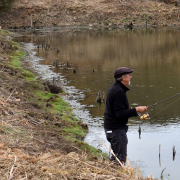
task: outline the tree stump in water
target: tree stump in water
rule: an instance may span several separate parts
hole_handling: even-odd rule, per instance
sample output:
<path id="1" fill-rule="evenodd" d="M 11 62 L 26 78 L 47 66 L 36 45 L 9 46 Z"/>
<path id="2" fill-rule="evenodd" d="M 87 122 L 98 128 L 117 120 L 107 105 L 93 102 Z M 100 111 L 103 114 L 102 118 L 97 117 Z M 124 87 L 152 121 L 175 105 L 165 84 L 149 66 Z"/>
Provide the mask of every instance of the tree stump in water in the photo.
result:
<path id="1" fill-rule="evenodd" d="M 101 91 L 99 91 L 96 95 L 96 101 L 97 103 L 101 103 Z"/>

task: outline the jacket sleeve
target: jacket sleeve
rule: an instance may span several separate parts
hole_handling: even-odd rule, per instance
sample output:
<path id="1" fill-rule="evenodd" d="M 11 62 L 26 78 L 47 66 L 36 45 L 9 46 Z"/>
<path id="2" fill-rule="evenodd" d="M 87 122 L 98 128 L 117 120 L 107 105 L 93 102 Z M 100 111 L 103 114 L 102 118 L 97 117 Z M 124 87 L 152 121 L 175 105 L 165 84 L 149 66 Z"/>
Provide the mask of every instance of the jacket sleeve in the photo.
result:
<path id="1" fill-rule="evenodd" d="M 128 103 L 128 102 L 125 92 L 124 92 L 120 91 L 122 92 L 118 92 L 113 96 L 115 96 L 114 99 L 114 107 L 115 111 L 116 119 L 121 121 L 125 120 L 123 121 L 127 121 L 127 119 L 131 117 L 136 116 L 138 115 L 135 108 L 130 108 L 128 107 L 127 109 Z"/>

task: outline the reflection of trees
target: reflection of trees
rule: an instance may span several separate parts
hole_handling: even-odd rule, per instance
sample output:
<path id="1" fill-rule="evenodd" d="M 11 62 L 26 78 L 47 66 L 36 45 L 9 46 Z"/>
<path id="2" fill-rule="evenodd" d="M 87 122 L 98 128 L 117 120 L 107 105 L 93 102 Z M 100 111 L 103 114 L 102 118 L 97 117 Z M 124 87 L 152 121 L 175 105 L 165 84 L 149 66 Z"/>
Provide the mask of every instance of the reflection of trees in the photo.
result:
<path id="1" fill-rule="evenodd" d="M 138 103 L 138 105 L 150 105 L 161 100 L 165 99 L 178 93 L 179 85 L 178 85 L 180 68 L 178 58 L 179 60 L 180 44 L 178 41 L 180 35 L 179 31 L 152 31 L 148 32 L 142 31 L 134 31 L 130 32 L 126 31 L 101 32 L 95 31 L 88 31 L 76 31 L 48 32 L 46 36 L 36 37 L 32 37 L 35 42 L 41 44 L 43 43 L 50 44 L 51 48 L 45 53 L 44 49 L 39 48 L 38 56 L 45 57 L 43 63 L 52 65 L 54 60 L 59 59 L 59 62 L 66 65 L 67 60 L 70 63 L 71 67 L 77 70 L 76 76 L 73 74 L 73 70 L 63 71 L 61 67 L 55 69 L 56 72 L 60 72 L 71 80 L 74 80 L 72 85 L 74 85 L 78 88 L 83 89 L 90 88 L 93 95 L 87 95 L 84 104 L 89 103 L 95 103 L 96 94 L 99 90 L 107 92 L 108 88 L 113 84 L 113 71 L 120 66 L 127 66 L 135 69 L 132 81 L 131 91 L 127 93 L 129 100 L 130 106 L 134 107 L 132 103 Z M 180 117 L 179 109 L 178 109 L 180 101 L 177 101 L 174 105 L 163 111 L 159 114 L 149 121 L 149 123 L 154 123 L 154 122 L 166 124 L 170 121 L 175 122 L 180 120 L 174 119 Z M 148 110 L 151 118 L 175 99 L 172 100 L 154 107 L 153 110 Z M 103 115 L 104 109 L 101 109 L 101 112 L 97 112 L 97 109 L 93 109 L 92 112 L 97 115 L 98 114 Z M 57 48 L 61 51 L 57 55 Z M 97 71 L 93 74 L 93 67 Z"/>
<path id="2" fill-rule="evenodd" d="M 177 51 L 180 47 L 180 43 L 178 41 L 178 33 L 173 34 L 165 32 L 157 32 L 146 34 L 139 32 L 107 32 L 81 33 L 74 33 L 70 32 L 72 33 L 60 34 L 50 37 L 50 43 L 59 48 L 66 58 L 73 57 L 73 61 L 76 62 L 78 61 L 78 64 L 82 62 L 88 64 L 90 59 L 92 61 L 96 60 L 101 61 L 102 65 L 108 67 L 112 59 L 124 63 L 128 61 L 132 64 L 136 61 L 136 64 L 146 61 L 147 64 L 152 63 L 156 66 L 156 63 L 171 63 L 177 61 Z"/>

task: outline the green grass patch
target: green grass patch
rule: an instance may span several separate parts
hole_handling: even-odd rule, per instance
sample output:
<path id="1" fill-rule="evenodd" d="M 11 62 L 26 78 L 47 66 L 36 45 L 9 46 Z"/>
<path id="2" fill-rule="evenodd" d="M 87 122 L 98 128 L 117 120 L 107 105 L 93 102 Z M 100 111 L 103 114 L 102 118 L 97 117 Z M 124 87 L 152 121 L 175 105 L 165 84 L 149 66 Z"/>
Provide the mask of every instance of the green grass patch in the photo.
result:
<path id="1" fill-rule="evenodd" d="M 69 113 L 68 114 L 66 113 L 62 113 L 61 116 L 62 114 L 61 118 L 65 121 L 72 123 L 74 122 L 78 122 L 79 120 L 77 118 L 73 117 L 73 114 L 71 110 L 73 109 L 69 108 Z"/>
<path id="2" fill-rule="evenodd" d="M 12 36 L 13 34 L 13 33 L 7 30 L 1 29 L 0 30 L 0 36 Z"/>
<path id="3" fill-rule="evenodd" d="M 71 110 L 71 108 L 70 108 L 68 103 L 64 101 L 61 97 L 59 97 L 57 98 L 50 103 L 53 105 L 53 111 L 58 113 L 62 113 L 64 111 L 70 112 Z"/>
<path id="4" fill-rule="evenodd" d="M 96 148 L 86 143 L 76 139 L 76 138 L 71 137 L 67 136 L 64 138 L 67 139 L 69 141 L 73 142 L 83 151 L 89 154 L 90 154 L 95 157 L 99 157 L 103 156 L 103 157 L 108 159 L 108 155 L 105 153 L 101 153 L 103 152 L 99 149 L 96 149 Z"/>
<path id="5" fill-rule="evenodd" d="M 23 57 L 25 53 L 21 51 L 17 50 L 16 50 L 13 55 L 10 56 L 11 60 L 11 64 L 13 68 L 20 69 L 21 69 L 21 63 L 19 59 Z"/>
<path id="6" fill-rule="evenodd" d="M 11 57 L 11 61 L 10 62 L 13 68 L 17 69 L 21 69 L 21 71 L 22 71 L 20 75 L 24 77 L 26 77 L 24 78 L 28 81 L 35 81 L 35 75 L 31 72 L 28 70 L 22 69 L 21 65 L 21 61 L 18 59 L 21 59 L 24 55 L 25 53 L 21 51 L 17 50 L 15 51 L 13 56 L 9 56 Z"/>
<path id="7" fill-rule="evenodd" d="M 20 64 L 19 57 L 15 56 L 12 58 L 12 59 L 11 63 L 13 68 L 15 68 L 19 69 L 20 68 Z"/>
<path id="8" fill-rule="evenodd" d="M 90 145 L 89 145 L 86 143 L 80 141 L 78 142 L 77 143 L 81 150 L 82 150 L 93 155 L 95 157 L 99 157 L 103 156 L 104 158 L 108 158 L 108 155 L 105 153 L 101 153 L 103 152 L 99 149 L 96 149 L 96 148 Z"/>
<path id="9" fill-rule="evenodd" d="M 108 25 L 110 24 L 106 21 L 104 21 L 104 25 Z"/>
<path id="10" fill-rule="evenodd" d="M 19 48 L 19 44 L 17 42 L 11 41 L 11 43 L 12 47 L 18 49 Z"/>
<path id="11" fill-rule="evenodd" d="M 72 135 L 70 136 L 78 137 L 76 136 L 81 136 L 83 139 L 85 137 L 86 133 L 84 133 L 88 131 L 84 129 L 80 126 L 76 125 L 75 126 L 67 127 L 64 128 L 64 130 L 66 133 L 70 133 Z"/>
<path id="12" fill-rule="evenodd" d="M 32 88 L 37 91 L 38 91 L 43 89 L 43 85 L 37 81 L 26 81 L 29 82 L 28 85 L 31 90 Z"/>
<path id="13" fill-rule="evenodd" d="M 24 71 L 20 74 L 25 77 L 27 81 L 35 81 L 35 75 L 31 72 L 28 70 L 22 70 Z"/>
<path id="14" fill-rule="evenodd" d="M 74 142 L 79 141 L 77 139 L 69 136 L 64 136 L 65 139 L 69 141 Z"/>
<path id="15" fill-rule="evenodd" d="M 51 93 L 47 93 L 40 90 L 37 90 L 36 93 L 36 95 L 40 98 L 44 100 L 47 100 L 49 98 L 54 96 L 55 95 Z"/>
<path id="16" fill-rule="evenodd" d="M 64 112 L 65 111 L 69 113 L 67 114 L 72 114 L 72 109 L 70 108 L 68 103 L 64 101 L 61 97 L 55 97 L 54 99 L 49 102 L 52 106 L 50 110 L 52 114 L 53 113 L 57 113 L 60 114 Z M 56 96 L 58 95 L 56 95 L 51 93 L 47 93 L 39 90 L 37 91 L 36 92 L 37 97 L 43 99 L 41 100 L 45 102 L 50 98 Z M 67 115 L 66 120 L 70 118 Z"/>

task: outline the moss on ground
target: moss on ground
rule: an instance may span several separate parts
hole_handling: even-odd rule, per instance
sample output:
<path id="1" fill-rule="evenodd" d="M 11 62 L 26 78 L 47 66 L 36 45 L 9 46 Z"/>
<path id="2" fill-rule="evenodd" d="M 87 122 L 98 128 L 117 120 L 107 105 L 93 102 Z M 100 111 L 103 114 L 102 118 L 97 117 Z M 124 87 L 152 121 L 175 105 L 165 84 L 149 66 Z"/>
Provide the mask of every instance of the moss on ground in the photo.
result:
<path id="1" fill-rule="evenodd" d="M 12 36 L 13 34 L 13 33 L 7 30 L 1 29 L 0 30 L 0 37 Z"/>

